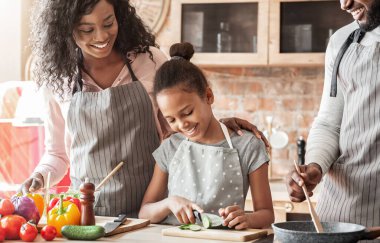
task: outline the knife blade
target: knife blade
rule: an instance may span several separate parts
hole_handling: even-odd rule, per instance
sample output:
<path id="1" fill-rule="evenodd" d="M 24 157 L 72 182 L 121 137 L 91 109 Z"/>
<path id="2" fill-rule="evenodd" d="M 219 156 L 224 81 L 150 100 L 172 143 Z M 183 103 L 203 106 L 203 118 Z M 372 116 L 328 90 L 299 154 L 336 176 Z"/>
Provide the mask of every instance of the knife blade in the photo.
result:
<path id="1" fill-rule="evenodd" d="M 116 218 L 113 222 L 109 222 L 104 225 L 105 230 L 105 234 L 107 234 L 113 231 L 121 225 L 127 218 L 128 217 L 124 214 L 120 214 L 117 219 Z"/>

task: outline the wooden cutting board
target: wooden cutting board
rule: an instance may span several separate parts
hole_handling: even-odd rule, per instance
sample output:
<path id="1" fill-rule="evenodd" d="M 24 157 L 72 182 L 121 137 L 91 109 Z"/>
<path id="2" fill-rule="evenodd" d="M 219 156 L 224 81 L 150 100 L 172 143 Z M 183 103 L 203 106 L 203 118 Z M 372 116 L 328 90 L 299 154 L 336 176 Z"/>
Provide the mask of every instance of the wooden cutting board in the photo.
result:
<path id="1" fill-rule="evenodd" d="M 129 218 L 121 224 L 117 229 L 110 233 L 106 234 L 106 236 L 110 236 L 121 233 L 131 231 L 145 227 L 149 225 L 150 221 L 145 219 L 141 219 Z M 96 225 L 104 226 L 107 222 L 112 222 L 118 217 L 109 217 L 97 216 L 95 217 L 96 221 Z M 37 228 L 40 230 L 41 229 L 46 225 L 46 218 L 41 218 Z"/>
<path id="2" fill-rule="evenodd" d="M 170 227 L 172 228 L 163 229 L 162 234 L 166 236 L 171 236 L 191 238 L 206 239 L 218 240 L 233 241 L 238 242 L 251 241 L 256 239 L 263 238 L 267 236 L 267 231 L 258 229 L 250 229 L 238 231 L 239 230 L 225 230 L 207 229 L 203 229 L 200 231 L 182 230 L 177 227 Z"/>
<path id="3" fill-rule="evenodd" d="M 146 219 L 141 219 L 129 218 L 121 224 L 117 229 L 110 233 L 106 234 L 106 236 L 110 236 L 121 233 L 131 231 L 145 227 L 149 225 L 150 221 Z M 105 217 L 97 216 L 96 219 L 96 224 L 99 225 L 103 226 L 108 222 L 112 222 L 117 217 Z"/>

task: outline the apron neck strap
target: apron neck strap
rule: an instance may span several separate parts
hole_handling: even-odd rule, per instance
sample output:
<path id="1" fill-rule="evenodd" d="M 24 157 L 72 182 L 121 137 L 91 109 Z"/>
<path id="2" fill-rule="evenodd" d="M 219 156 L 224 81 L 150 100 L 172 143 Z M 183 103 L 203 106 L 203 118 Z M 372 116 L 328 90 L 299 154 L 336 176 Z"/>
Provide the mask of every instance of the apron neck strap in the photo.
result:
<path id="1" fill-rule="evenodd" d="M 337 93 L 337 77 L 340 63 L 343 57 L 349 46 L 353 43 L 360 43 L 365 34 L 365 32 L 360 29 L 356 29 L 356 30 L 352 32 L 344 43 L 339 51 L 337 56 L 335 60 L 332 75 L 331 86 L 330 93 L 330 97 L 336 97 Z"/>
<path id="2" fill-rule="evenodd" d="M 131 65 L 128 59 L 126 63 L 126 64 L 128 68 L 130 74 L 132 78 L 132 81 L 138 81 L 138 80 L 133 71 L 131 67 Z"/>
<path id="3" fill-rule="evenodd" d="M 233 147 L 229 133 L 227 127 L 222 123 L 220 123 L 220 125 L 222 129 L 224 135 L 228 143 L 230 148 L 233 149 Z"/>

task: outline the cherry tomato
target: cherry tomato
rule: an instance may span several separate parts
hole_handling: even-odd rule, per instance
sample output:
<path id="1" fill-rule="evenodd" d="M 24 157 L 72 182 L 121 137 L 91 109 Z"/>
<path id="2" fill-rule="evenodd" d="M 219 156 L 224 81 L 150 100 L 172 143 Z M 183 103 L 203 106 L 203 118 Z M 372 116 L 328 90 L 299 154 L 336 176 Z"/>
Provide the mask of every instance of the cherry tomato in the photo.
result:
<path id="1" fill-rule="evenodd" d="M 5 230 L 0 227 L 0 242 L 3 242 L 5 239 Z"/>
<path id="2" fill-rule="evenodd" d="M 19 234 L 20 237 L 23 241 L 30 242 L 34 241 L 38 234 L 37 226 L 29 221 L 21 226 Z"/>
<path id="3" fill-rule="evenodd" d="M 10 240 L 15 240 L 19 239 L 19 232 L 21 227 L 26 221 L 22 216 L 16 215 L 8 215 L 0 219 L 1 228 L 4 230 L 5 230 L 5 239 Z"/>
<path id="4" fill-rule="evenodd" d="M 55 227 L 53 226 L 47 225 L 42 228 L 41 233 L 42 239 L 43 237 L 46 241 L 50 241 L 52 240 L 56 237 L 57 233 L 57 231 Z"/>
<path id="5" fill-rule="evenodd" d="M 15 210 L 13 203 L 12 204 L 11 200 L 7 199 L 0 199 L 0 214 L 3 216 L 9 215 L 13 214 L 13 213 Z"/>

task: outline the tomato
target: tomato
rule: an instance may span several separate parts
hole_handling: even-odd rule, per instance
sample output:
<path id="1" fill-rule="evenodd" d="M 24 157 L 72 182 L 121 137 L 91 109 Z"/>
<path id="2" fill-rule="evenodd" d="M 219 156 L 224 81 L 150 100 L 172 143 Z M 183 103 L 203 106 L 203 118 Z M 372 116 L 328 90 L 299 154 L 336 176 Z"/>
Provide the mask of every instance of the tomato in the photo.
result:
<path id="1" fill-rule="evenodd" d="M 21 226 L 19 233 L 20 238 L 24 241 L 28 242 L 32 242 L 37 237 L 38 233 L 37 226 L 29 221 Z"/>
<path id="2" fill-rule="evenodd" d="M 26 223 L 26 221 L 22 216 L 16 215 L 8 215 L 0 219 L 1 228 L 4 230 L 5 230 L 5 238 L 9 240 L 15 240 L 19 239 L 19 232 L 22 225 Z"/>
<path id="3" fill-rule="evenodd" d="M 42 239 L 43 237 L 46 241 L 50 241 L 52 240 L 56 237 L 57 233 L 57 231 L 55 227 L 53 226 L 47 225 L 42 228 L 41 233 Z"/>
<path id="4" fill-rule="evenodd" d="M 3 242 L 5 239 L 5 230 L 0 227 L 0 242 Z"/>
<path id="5" fill-rule="evenodd" d="M 12 204 L 11 200 L 7 199 L 0 199 L 1 200 L 0 203 L 0 214 L 3 216 L 9 215 L 13 214 L 13 213 L 15 210 L 13 203 Z"/>

